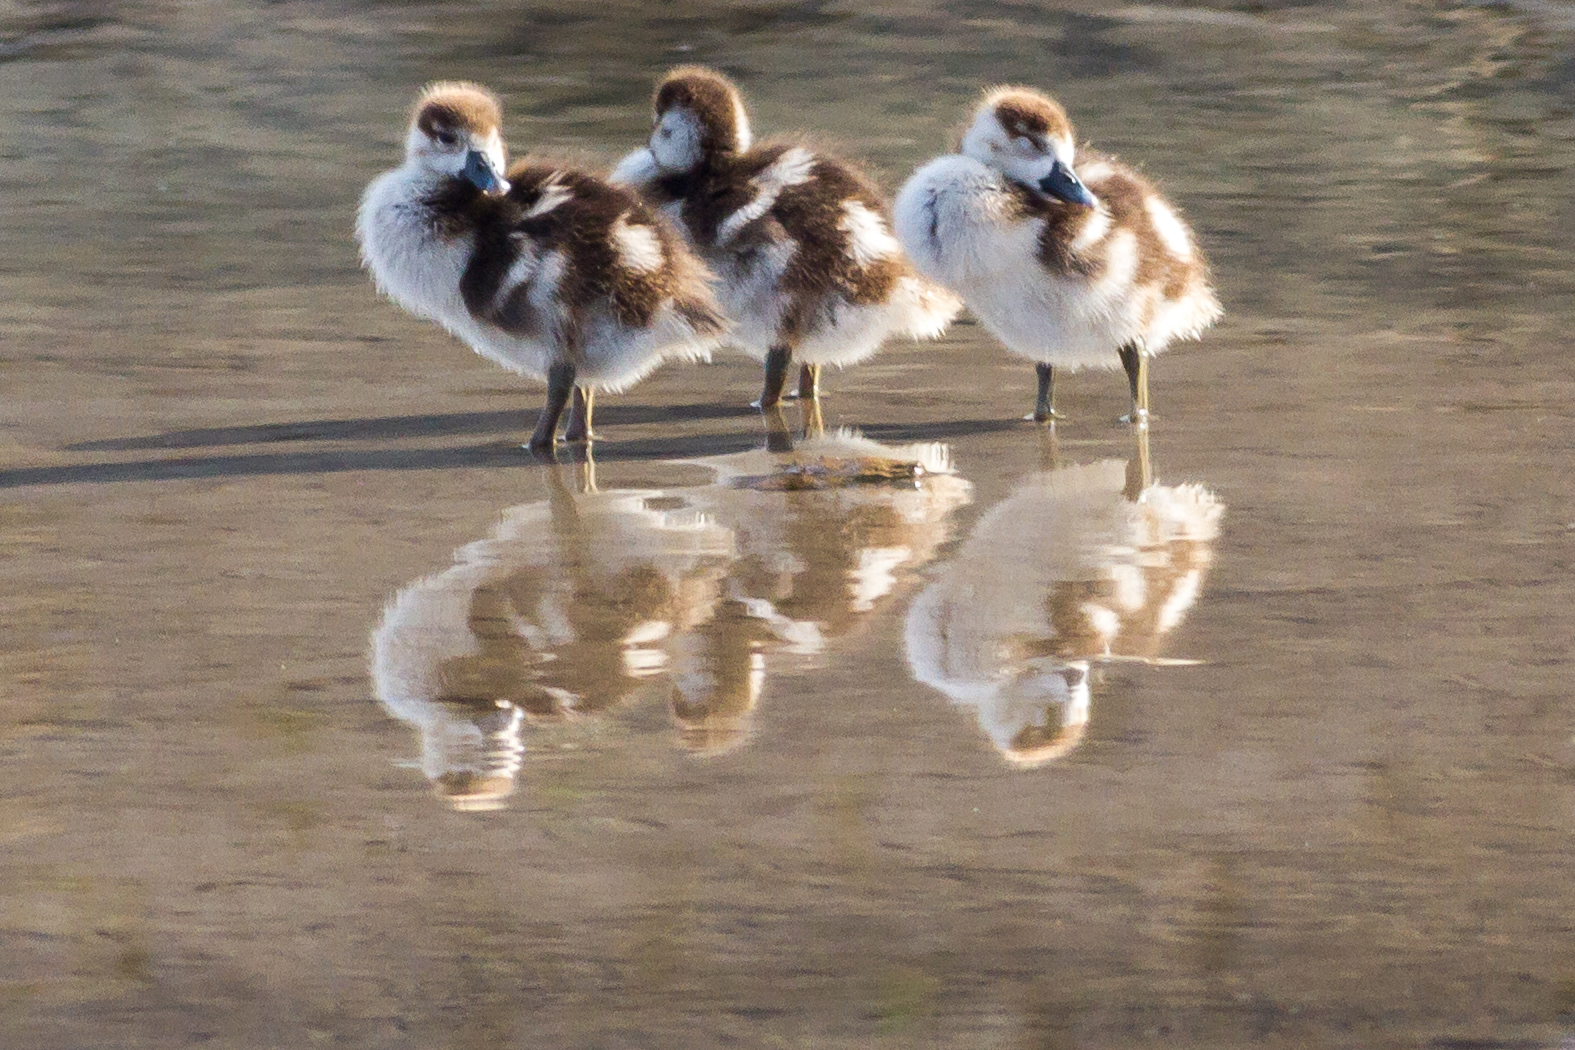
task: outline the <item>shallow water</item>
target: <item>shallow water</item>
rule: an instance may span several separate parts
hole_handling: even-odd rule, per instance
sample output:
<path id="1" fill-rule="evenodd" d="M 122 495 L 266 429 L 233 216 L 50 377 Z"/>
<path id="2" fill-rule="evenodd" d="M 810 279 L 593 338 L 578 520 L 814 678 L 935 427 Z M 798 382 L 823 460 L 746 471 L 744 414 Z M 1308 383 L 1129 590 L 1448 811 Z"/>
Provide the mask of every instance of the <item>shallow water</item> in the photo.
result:
<path id="1" fill-rule="evenodd" d="M 1567 333 L 1575 316 L 1575 19 L 1565 4 L 1128 6 L 988 3 L 683 5 L 125 3 L 0 5 L 0 444 L 1 1040 L 8 1046 L 417 1046 L 1560 1047 L 1575 1039 L 1574 449 Z M 667 369 L 601 410 L 595 464 L 536 465 L 517 449 L 541 395 L 373 295 L 348 234 L 360 187 L 396 157 L 406 105 L 424 79 L 465 76 L 502 92 L 513 146 L 609 161 L 642 136 L 651 78 L 679 60 L 718 63 L 744 84 L 760 131 L 803 129 L 864 159 L 889 184 L 942 147 L 980 84 L 1009 79 L 1052 88 L 1090 141 L 1141 163 L 1186 211 L 1210 254 L 1228 320 L 1156 362 L 1149 447 L 1112 422 L 1125 406 L 1120 374 L 1069 378 L 1056 439 L 1026 423 L 1033 375 L 971 324 L 827 379 L 826 438 L 768 455 L 750 362 Z M 850 451 L 839 426 L 879 443 Z"/>

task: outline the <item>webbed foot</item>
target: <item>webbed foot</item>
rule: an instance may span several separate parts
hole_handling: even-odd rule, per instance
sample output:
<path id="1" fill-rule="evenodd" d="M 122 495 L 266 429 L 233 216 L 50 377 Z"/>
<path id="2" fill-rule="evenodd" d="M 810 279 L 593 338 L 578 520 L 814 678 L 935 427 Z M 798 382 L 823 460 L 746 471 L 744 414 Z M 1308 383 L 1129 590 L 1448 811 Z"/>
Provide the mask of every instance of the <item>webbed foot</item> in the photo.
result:
<path id="1" fill-rule="evenodd" d="M 557 462 L 557 443 L 555 438 L 549 438 L 544 442 L 540 441 L 534 436 L 529 441 L 520 447 L 530 453 L 533 458 L 540 462 Z"/>

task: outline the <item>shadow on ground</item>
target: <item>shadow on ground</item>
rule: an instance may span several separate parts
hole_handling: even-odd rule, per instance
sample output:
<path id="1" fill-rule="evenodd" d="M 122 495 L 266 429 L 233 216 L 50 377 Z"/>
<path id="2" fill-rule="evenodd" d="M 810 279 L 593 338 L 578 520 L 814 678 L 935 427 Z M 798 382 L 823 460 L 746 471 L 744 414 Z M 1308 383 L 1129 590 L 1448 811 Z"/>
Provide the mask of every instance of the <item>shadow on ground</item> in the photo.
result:
<path id="1" fill-rule="evenodd" d="M 56 465 L 0 470 L 0 489 L 61 485 L 167 481 L 267 475 L 304 475 L 365 471 L 497 468 L 539 464 L 543 459 L 510 440 L 452 447 L 307 450 Z M 483 433 L 526 433 L 522 412 L 487 412 L 301 421 L 240 427 L 197 429 L 76 443 L 64 450 L 78 452 L 198 448 L 260 443 L 367 440 L 398 440 Z M 743 451 L 761 446 L 765 440 L 763 429 L 753 426 L 734 433 L 601 441 L 593 447 L 597 461 L 679 460 Z M 598 412 L 598 423 L 612 426 L 715 419 L 759 419 L 758 411 L 743 405 L 703 404 L 677 407 L 613 406 Z M 856 428 L 880 441 L 941 440 L 1027 427 L 1020 419 L 989 419 L 906 424 L 878 424 Z M 562 447 L 554 457 L 571 460 L 582 454 Z"/>

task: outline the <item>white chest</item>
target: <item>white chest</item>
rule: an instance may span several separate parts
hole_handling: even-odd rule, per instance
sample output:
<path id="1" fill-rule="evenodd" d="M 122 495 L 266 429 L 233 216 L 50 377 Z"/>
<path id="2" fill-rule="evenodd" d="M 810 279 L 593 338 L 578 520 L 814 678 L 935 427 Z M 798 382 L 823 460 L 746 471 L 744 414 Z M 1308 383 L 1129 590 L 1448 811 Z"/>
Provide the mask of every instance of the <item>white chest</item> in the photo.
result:
<path id="1" fill-rule="evenodd" d="M 467 324 L 470 319 L 460 293 L 460 281 L 473 250 L 470 236 L 442 237 L 425 198 L 428 189 L 401 169 L 383 174 L 368 187 L 358 212 L 357 231 L 364 265 L 369 269 L 379 290 L 414 314 L 450 326 Z"/>
<path id="2" fill-rule="evenodd" d="M 1033 263 L 1043 220 L 1012 219 L 1009 195 L 997 175 L 968 157 L 943 157 L 920 169 L 900 192 L 895 207 L 897 232 L 913 260 L 927 276 L 953 286 L 970 290 L 995 283 L 1002 272 L 1013 272 Z"/>

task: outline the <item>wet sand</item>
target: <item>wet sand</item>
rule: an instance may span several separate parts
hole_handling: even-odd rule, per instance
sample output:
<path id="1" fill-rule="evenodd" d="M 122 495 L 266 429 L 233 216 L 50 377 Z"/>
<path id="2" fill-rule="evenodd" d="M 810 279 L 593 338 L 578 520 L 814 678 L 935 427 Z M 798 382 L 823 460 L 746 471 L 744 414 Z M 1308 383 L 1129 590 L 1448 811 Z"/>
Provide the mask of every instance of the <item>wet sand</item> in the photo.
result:
<path id="1" fill-rule="evenodd" d="M 0 261 L 0 737 L 7 773 L 0 797 L 0 1036 L 15 1046 L 424 1046 L 1559 1047 L 1575 1037 L 1574 481 L 1570 366 L 1575 28 L 1556 6 L 1232 9 L 964 4 L 517 10 L 517 5 L 57 4 L 0 10 L 0 195 L 9 249 Z M 539 465 L 519 450 L 542 394 L 378 298 L 358 268 L 349 228 L 361 186 L 396 159 L 408 98 L 424 79 L 465 75 L 501 91 L 513 144 L 608 162 L 643 135 L 650 79 L 675 61 L 713 61 L 739 76 L 763 133 L 803 127 L 865 159 L 889 186 L 942 147 L 980 84 L 1006 79 L 1052 87 L 1089 140 L 1140 163 L 1184 209 L 1210 254 L 1227 321 L 1155 362 L 1150 499 L 1195 484 L 1221 507 L 1215 534 L 1136 542 L 1120 373 L 1068 378 L 1055 440 L 1026 422 L 1034 375 L 972 323 L 826 379 L 826 422 L 883 443 L 944 442 L 953 469 L 901 492 L 875 485 L 788 494 L 720 483 L 696 460 L 760 448 L 756 366 L 738 356 L 664 371 L 600 408 L 594 494 L 579 464 Z M 417 730 L 380 700 L 369 654 L 389 603 L 499 536 L 510 517 L 532 524 L 445 623 L 496 643 L 465 671 L 519 708 L 517 766 L 498 808 L 460 812 L 436 795 Z M 917 681 L 905 644 L 923 595 L 968 589 L 993 652 L 1086 692 L 1086 723 L 1071 748 L 1040 762 L 1011 761 L 989 728 L 1008 715 Z M 1196 590 L 1124 660 L 1047 647 L 1033 617 L 1115 601 L 1137 579 L 1162 599 L 1191 566 Z M 495 628 L 544 608 L 536 592 L 567 580 L 564 619 L 604 625 L 637 579 L 671 633 L 636 646 L 524 649 Z M 654 554 L 611 584 L 589 520 L 606 505 L 639 537 L 705 515 L 704 555 Z M 716 735 L 675 699 L 686 654 L 726 651 L 745 660 Z M 1006 522 L 1031 512 L 1067 536 L 1013 573 Z M 800 627 L 732 629 L 765 600 Z M 479 708 L 429 700 L 460 728 Z"/>

